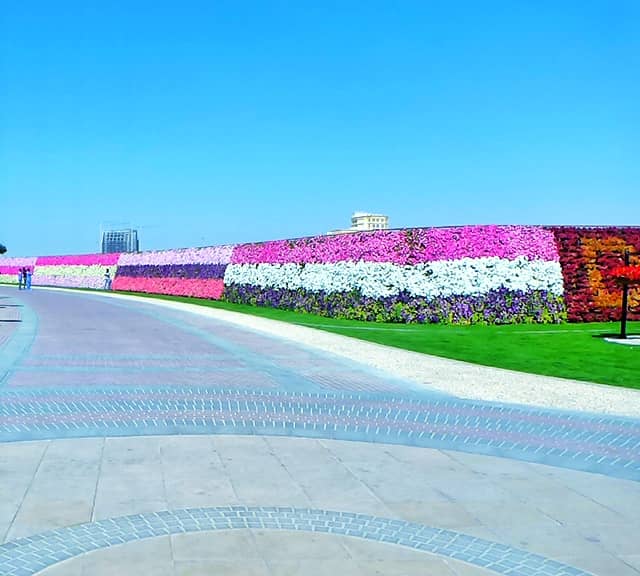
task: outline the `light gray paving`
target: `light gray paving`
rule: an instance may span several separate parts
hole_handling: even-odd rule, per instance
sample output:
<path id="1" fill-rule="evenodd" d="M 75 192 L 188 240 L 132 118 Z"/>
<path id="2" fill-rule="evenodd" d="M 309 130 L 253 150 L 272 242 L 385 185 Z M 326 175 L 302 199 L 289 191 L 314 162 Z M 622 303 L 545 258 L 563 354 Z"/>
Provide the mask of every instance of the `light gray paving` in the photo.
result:
<path id="1" fill-rule="evenodd" d="M 543 555 L 604 576 L 638 574 L 634 566 L 634 535 L 638 533 L 640 501 L 636 482 L 565 470 L 558 473 L 548 466 L 473 455 L 411 447 L 308 439 L 223 436 L 196 438 L 175 436 L 52 441 L 23 444 L 35 455 L 46 454 L 35 471 L 32 461 L 8 458 L 16 444 L 0 444 L 2 473 L 15 480 L 15 494 L 25 494 L 9 533 L 24 536 L 59 526 L 117 517 L 124 514 L 230 505 L 276 505 L 296 501 L 300 506 L 353 512 L 406 520 L 456 531 Z M 169 558 L 155 553 L 154 562 L 164 557 L 170 574 L 198 573 L 229 561 L 201 544 L 208 536 L 175 537 L 170 541 L 178 541 Z M 277 575 L 313 559 L 303 553 L 309 537 L 297 534 L 290 547 L 298 556 L 296 560 L 281 558 L 282 550 L 258 544 L 241 557 L 254 569 Z M 308 553 L 328 554 L 334 563 L 343 556 L 331 554 L 327 550 L 340 550 L 356 575 L 377 565 L 373 558 L 363 559 L 357 552 L 359 545 L 333 547 Z M 553 510 L 544 511 L 551 497 L 589 499 L 591 517 L 584 514 L 580 508 L 558 507 L 563 521 L 555 520 Z M 45 506 L 42 514 L 33 514 L 46 486 L 62 485 L 66 477 L 76 490 L 51 492 L 52 506 Z M 121 559 L 136 567 L 150 544 L 135 551 L 142 542 L 128 544 L 132 554 Z M 86 561 L 92 570 L 115 551 L 90 552 Z M 608 494 L 628 494 L 626 505 L 610 506 Z M 386 560 L 380 565 L 381 573 L 403 573 L 396 567 L 387 571 Z M 582 494 L 580 488 L 596 483 L 596 493 Z M 262 542 L 284 537 L 264 532 Z M 72 510 L 65 511 L 63 501 L 73 502 Z M 610 561 L 610 571 L 595 568 Z M 233 546 L 236 537 L 229 537 L 225 545 Z M 192 548 L 199 551 L 189 561 Z"/>
<path id="2" fill-rule="evenodd" d="M 90 553 L 42 571 L 42 576 L 82 576 L 116 574 L 126 575 L 139 573 L 178 576 L 210 576 L 214 574 L 237 575 L 285 576 L 338 574 L 348 576 L 388 575 L 407 576 L 488 576 L 491 572 L 461 562 L 391 545 L 326 534 L 304 534 L 293 532 L 274 532 L 255 530 L 238 530 L 230 532 L 209 532 L 182 534 L 126 544 Z"/>
<path id="3" fill-rule="evenodd" d="M 77 440 L 60 440 L 44 446 L 43 457 L 25 489 L 25 494 L 7 535 L 8 540 L 30 535 L 39 531 L 71 525 L 86 521 L 91 516 L 102 459 L 102 447 L 105 442 L 101 439 L 79 439 Z M 14 469 L 12 465 L 8 463 L 7 468 Z"/>
<path id="4" fill-rule="evenodd" d="M 0 479 L 2 490 L 0 500 L 0 532 L 3 541 L 7 539 L 10 526 L 14 524 L 16 516 L 32 484 L 39 467 L 48 448 L 48 442 L 26 442 L 18 444 L 4 444 L 0 446 Z"/>

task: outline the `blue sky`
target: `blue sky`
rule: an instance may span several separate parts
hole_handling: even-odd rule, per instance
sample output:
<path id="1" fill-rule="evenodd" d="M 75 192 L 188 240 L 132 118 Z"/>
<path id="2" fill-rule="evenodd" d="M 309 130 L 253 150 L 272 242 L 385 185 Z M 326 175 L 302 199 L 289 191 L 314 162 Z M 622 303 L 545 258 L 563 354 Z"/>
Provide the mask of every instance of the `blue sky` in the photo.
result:
<path id="1" fill-rule="evenodd" d="M 312 235 L 348 225 L 351 213 L 358 210 L 388 213 L 392 227 L 473 224 L 640 224 L 640 3 L 634 1 L 377 2 L 161 1 L 64 2 L 6 2 L 0 21 L 0 239 L 14 256 L 96 251 L 101 222 L 138 226 L 143 249 L 230 243 Z"/>

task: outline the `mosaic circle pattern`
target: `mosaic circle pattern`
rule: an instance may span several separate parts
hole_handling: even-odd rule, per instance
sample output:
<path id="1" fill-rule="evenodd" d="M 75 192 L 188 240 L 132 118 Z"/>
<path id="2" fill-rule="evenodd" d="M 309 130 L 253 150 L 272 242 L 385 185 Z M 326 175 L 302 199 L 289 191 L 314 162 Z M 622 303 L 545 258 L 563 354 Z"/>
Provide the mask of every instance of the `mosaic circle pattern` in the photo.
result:
<path id="1" fill-rule="evenodd" d="M 403 546 L 417 550 L 452 558 L 502 574 L 512 576 L 590 576 L 587 572 L 530 552 L 449 530 L 434 528 L 416 523 L 347 512 L 279 507 L 259 507 L 229 506 L 165 511 L 115 518 L 63 528 L 12 541 L 0 546 L 0 572 L 5 576 L 31 576 L 57 563 L 94 550 L 152 537 L 189 532 L 241 529 L 265 529 L 316 532 L 348 536 Z"/>

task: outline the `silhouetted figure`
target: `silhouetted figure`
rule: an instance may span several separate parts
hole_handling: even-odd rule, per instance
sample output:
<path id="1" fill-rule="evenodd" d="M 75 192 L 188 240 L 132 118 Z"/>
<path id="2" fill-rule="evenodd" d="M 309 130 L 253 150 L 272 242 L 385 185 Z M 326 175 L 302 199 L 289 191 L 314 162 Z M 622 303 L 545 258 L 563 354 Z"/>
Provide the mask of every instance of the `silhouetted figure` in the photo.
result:
<path id="1" fill-rule="evenodd" d="M 30 268 L 27 268 L 26 271 L 25 278 L 25 282 L 26 286 L 24 287 L 28 290 L 31 290 L 32 280 L 32 272 Z"/>
<path id="2" fill-rule="evenodd" d="M 104 275 L 104 284 L 103 289 L 106 290 L 111 290 L 112 282 L 109 269 L 107 268 Z"/>
<path id="3" fill-rule="evenodd" d="M 18 272 L 18 286 L 19 290 L 22 290 L 24 285 L 24 269 L 22 268 L 20 268 Z"/>

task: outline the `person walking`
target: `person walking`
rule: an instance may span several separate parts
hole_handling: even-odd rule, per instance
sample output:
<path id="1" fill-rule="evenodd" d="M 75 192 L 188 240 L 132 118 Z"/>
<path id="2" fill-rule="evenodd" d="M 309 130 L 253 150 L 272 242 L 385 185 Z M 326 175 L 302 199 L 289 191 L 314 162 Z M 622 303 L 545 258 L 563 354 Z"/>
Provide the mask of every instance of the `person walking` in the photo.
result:
<path id="1" fill-rule="evenodd" d="M 31 290 L 32 280 L 32 272 L 30 268 L 27 268 L 25 277 L 26 287 L 27 290 Z"/>
<path id="2" fill-rule="evenodd" d="M 104 275 L 104 284 L 103 289 L 106 290 L 111 290 L 112 282 L 109 269 L 107 268 Z"/>
<path id="3" fill-rule="evenodd" d="M 20 268 L 18 272 L 18 289 L 21 290 L 23 289 L 23 281 L 24 277 L 23 272 L 23 268 Z"/>

